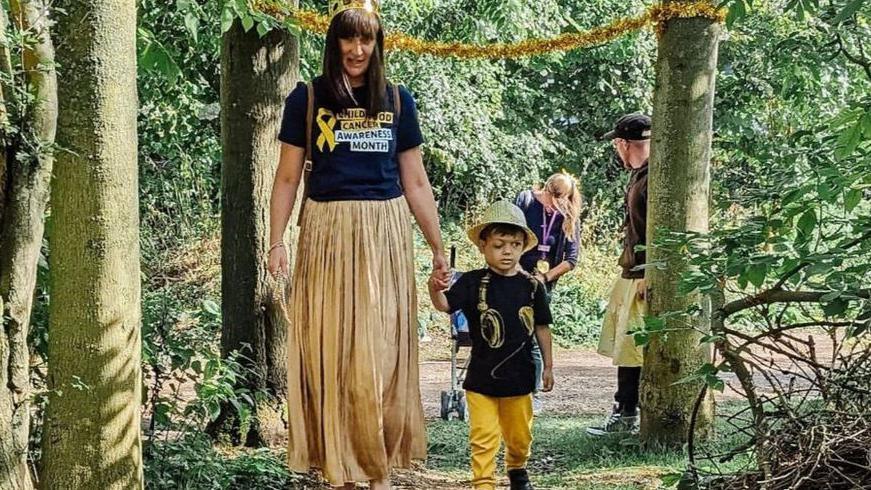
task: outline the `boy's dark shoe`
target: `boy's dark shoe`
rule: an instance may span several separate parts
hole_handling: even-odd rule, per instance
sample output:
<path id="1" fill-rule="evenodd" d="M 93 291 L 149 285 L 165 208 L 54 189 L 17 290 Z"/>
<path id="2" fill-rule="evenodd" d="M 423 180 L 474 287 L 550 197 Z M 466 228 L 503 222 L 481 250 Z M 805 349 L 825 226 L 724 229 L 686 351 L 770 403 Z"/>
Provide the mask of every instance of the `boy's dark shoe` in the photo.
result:
<path id="1" fill-rule="evenodd" d="M 527 470 L 524 468 L 519 469 L 513 469 L 508 471 L 508 475 L 510 482 L 510 490 L 534 490 L 534 488 L 530 482 Z"/>

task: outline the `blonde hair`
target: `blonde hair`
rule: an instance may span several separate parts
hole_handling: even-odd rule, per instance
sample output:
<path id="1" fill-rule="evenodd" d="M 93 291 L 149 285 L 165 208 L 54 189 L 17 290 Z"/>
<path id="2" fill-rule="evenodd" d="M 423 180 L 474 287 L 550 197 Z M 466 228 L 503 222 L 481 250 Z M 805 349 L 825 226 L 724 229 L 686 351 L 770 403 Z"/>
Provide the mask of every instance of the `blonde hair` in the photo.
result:
<path id="1" fill-rule="evenodd" d="M 557 210 L 564 215 L 563 226 L 563 230 L 566 237 L 569 241 L 574 241 L 582 206 L 582 197 L 579 184 L 574 177 L 566 173 L 561 173 L 552 174 L 544 184 L 542 190 L 548 193 L 551 197 Z"/>

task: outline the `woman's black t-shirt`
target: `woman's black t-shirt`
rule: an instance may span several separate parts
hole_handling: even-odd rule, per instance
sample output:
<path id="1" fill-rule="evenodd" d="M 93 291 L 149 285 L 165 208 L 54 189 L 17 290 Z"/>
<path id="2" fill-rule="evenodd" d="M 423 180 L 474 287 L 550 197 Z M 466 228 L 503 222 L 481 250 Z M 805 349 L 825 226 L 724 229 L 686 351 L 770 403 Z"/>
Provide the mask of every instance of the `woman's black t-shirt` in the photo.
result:
<path id="1" fill-rule="evenodd" d="M 395 117 L 392 87 L 387 90 L 387 108 L 371 116 L 364 107 L 368 106 L 368 90 L 366 86 L 354 88 L 353 95 L 359 106 L 339 110 L 320 95 L 326 92 L 319 88 L 323 82 L 319 78 L 314 80 L 315 94 L 312 128 L 312 152 L 313 168 L 308 181 L 308 198 L 318 201 L 359 200 L 385 200 L 402 196 L 397 154 L 420 145 L 423 141 L 417 117 L 415 102 L 411 94 L 403 87 L 399 88 L 401 107 L 400 117 Z M 306 142 L 307 85 L 300 82 L 286 99 L 279 141 L 305 149 Z"/>
<path id="2" fill-rule="evenodd" d="M 482 329 L 478 306 L 481 281 L 489 269 L 480 269 L 464 273 L 446 293 L 451 313 L 461 310 L 467 318 L 472 342 L 472 351 L 463 388 L 486 396 L 505 397 L 525 395 L 535 391 L 535 368 L 532 356 L 532 335 L 521 320 L 519 312 L 522 307 L 529 306 L 533 309 L 533 325 L 548 325 L 553 323 L 545 288 L 540 282 L 536 288 L 529 276 L 519 273 L 513 276 L 503 276 L 490 271 L 491 280 L 487 290 L 487 304 L 501 315 L 504 331 L 504 341 L 499 348 L 492 348 Z"/>

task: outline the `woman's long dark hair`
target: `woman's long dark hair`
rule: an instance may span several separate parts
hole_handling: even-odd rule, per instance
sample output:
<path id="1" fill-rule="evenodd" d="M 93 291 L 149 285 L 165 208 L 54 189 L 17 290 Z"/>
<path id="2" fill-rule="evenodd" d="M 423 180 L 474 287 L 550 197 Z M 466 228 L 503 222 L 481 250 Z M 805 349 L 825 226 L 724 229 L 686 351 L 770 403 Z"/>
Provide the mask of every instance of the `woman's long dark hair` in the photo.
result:
<path id="1" fill-rule="evenodd" d="M 327 33 L 323 61 L 324 86 L 330 99 L 341 109 L 356 106 L 350 87 L 345 80 L 340 39 L 352 39 L 359 36 L 365 41 L 376 40 L 366 75 L 368 92 L 368 114 L 373 116 L 386 108 L 386 84 L 384 61 L 384 35 L 378 15 L 361 9 L 348 9 L 335 16 L 332 20 Z"/>

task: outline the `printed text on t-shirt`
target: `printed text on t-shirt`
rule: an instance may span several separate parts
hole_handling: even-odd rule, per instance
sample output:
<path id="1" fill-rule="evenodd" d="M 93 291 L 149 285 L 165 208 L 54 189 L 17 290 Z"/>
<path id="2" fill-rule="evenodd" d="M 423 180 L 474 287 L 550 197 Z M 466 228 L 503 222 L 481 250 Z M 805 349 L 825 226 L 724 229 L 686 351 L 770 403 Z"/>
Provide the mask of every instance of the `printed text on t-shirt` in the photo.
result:
<path id="1" fill-rule="evenodd" d="M 331 153 L 338 143 L 349 143 L 351 152 L 369 152 L 388 153 L 390 149 L 390 141 L 394 140 L 392 127 L 394 116 L 392 112 L 379 112 L 376 117 L 367 117 L 366 110 L 357 108 L 347 109 L 336 115 L 330 110 L 323 108 L 319 108 L 316 120 L 321 133 L 317 140 L 318 149 L 323 153 L 325 144 Z M 335 129 L 338 123 L 339 129 Z"/>

